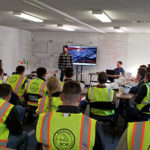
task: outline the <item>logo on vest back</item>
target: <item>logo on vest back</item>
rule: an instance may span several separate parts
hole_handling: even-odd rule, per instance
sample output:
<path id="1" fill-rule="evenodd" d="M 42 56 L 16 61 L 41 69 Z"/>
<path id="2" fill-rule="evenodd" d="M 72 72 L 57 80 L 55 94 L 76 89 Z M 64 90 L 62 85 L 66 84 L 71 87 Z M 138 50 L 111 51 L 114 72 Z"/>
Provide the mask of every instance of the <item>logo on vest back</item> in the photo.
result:
<path id="1" fill-rule="evenodd" d="M 31 82 L 30 89 L 33 93 L 34 92 L 38 90 L 38 83 L 34 82 L 32 84 Z"/>
<path id="2" fill-rule="evenodd" d="M 150 150 L 150 144 L 147 149 L 148 150 Z"/>
<path id="3" fill-rule="evenodd" d="M 58 150 L 70 150 L 74 147 L 75 141 L 75 137 L 74 135 L 70 130 L 66 129 L 61 129 L 59 130 L 55 133 L 53 138 L 53 142 L 55 146 Z"/>
<path id="4" fill-rule="evenodd" d="M 17 77 L 12 77 L 9 79 L 9 83 L 13 83 L 17 81 Z"/>

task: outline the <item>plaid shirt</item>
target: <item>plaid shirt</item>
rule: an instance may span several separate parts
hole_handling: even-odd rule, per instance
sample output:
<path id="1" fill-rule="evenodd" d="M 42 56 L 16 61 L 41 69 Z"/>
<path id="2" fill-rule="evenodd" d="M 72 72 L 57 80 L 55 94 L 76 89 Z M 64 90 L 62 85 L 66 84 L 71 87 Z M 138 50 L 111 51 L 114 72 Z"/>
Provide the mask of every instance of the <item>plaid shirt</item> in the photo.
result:
<path id="1" fill-rule="evenodd" d="M 61 53 L 59 57 L 59 69 L 63 71 L 66 71 L 64 70 L 68 67 L 73 67 L 73 65 L 72 60 L 73 62 L 72 55 L 70 53 L 64 54 L 66 53 Z"/>

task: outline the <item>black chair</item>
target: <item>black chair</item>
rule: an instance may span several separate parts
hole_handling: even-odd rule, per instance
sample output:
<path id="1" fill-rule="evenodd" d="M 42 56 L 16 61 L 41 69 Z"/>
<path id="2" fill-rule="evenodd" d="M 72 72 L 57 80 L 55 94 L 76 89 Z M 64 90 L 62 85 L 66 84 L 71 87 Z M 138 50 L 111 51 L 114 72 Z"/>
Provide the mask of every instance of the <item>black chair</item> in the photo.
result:
<path id="1" fill-rule="evenodd" d="M 141 112 L 139 113 L 141 114 L 140 119 L 142 121 L 146 121 L 150 119 L 150 103 L 148 104 L 142 108 Z"/>
<path id="2" fill-rule="evenodd" d="M 91 102 L 89 103 L 90 107 L 90 117 L 99 121 L 106 122 L 110 122 L 112 126 L 113 130 L 113 138 L 112 143 L 114 143 L 115 133 L 115 128 L 117 124 L 117 120 L 118 116 L 115 110 L 116 110 L 116 106 L 114 102 Z M 107 116 L 96 115 L 91 112 L 92 107 L 93 108 L 95 109 L 106 110 L 104 111 L 109 110 L 114 110 L 115 112 L 113 115 Z"/>
<path id="3" fill-rule="evenodd" d="M 27 104 L 31 102 L 31 103 L 35 103 L 38 104 L 38 99 L 42 97 L 38 94 L 29 94 L 31 93 L 24 95 L 25 101 L 25 113 L 24 122 L 28 122 L 32 121 L 37 118 L 36 115 L 35 110 L 36 112 L 37 106 L 34 106 Z M 34 116 L 35 114 L 35 118 Z"/>

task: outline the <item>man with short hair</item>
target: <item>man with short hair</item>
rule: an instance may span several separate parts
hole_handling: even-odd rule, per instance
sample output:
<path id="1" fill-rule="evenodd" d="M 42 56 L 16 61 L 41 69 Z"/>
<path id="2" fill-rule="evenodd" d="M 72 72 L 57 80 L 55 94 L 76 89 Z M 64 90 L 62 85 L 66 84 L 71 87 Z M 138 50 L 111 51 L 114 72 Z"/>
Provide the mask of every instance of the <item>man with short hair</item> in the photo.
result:
<path id="1" fill-rule="evenodd" d="M 11 85 L 12 88 L 14 93 L 17 95 L 21 103 L 22 102 L 24 101 L 24 97 L 23 96 L 25 92 L 25 85 L 28 81 L 26 77 L 24 76 L 25 68 L 25 67 L 21 65 L 16 67 L 16 71 L 15 74 L 14 74 L 9 77 L 8 76 L 7 82 L 10 86 Z"/>
<path id="2" fill-rule="evenodd" d="M 122 61 L 118 61 L 117 64 L 117 68 L 114 69 L 114 74 L 115 76 L 113 77 L 119 77 L 123 75 L 124 75 L 125 72 L 123 68 L 122 67 L 123 64 Z"/>
<path id="3" fill-rule="evenodd" d="M 138 94 L 140 88 L 144 83 L 144 79 L 146 72 L 146 70 L 141 68 L 139 68 L 137 74 L 136 80 L 138 81 L 137 85 L 131 88 L 129 93 L 136 94 Z"/>
<path id="4" fill-rule="evenodd" d="M 6 84 L 0 84 L 0 114 L 1 118 L 0 123 L 0 148 L 1 146 L 5 147 L 20 150 L 26 150 L 27 146 L 28 137 L 26 133 L 24 132 L 23 131 L 22 126 L 19 121 L 18 116 L 18 114 L 16 108 L 11 104 L 9 102 L 11 95 L 12 89 L 10 85 Z"/>
<path id="5" fill-rule="evenodd" d="M 46 80 L 44 79 L 46 79 L 46 75 L 47 71 L 45 68 L 41 67 L 39 68 L 38 68 L 36 72 L 37 72 L 37 78 L 31 80 L 25 85 L 26 89 L 26 93 L 24 94 L 35 94 L 39 95 L 39 98 L 42 97 L 46 96 L 47 94 Z M 37 107 L 38 104 L 34 102 L 28 102 L 28 106 L 29 105 Z"/>
<path id="6" fill-rule="evenodd" d="M 68 66 L 65 70 L 64 74 L 65 78 L 64 82 L 63 80 L 62 83 L 62 87 L 63 87 L 65 82 L 71 80 L 72 80 L 73 74 L 73 68 L 69 67 Z"/>
<path id="7" fill-rule="evenodd" d="M 61 70 L 61 74 L 60 79 L 62 82 L 64 77 L 64 72 L 67 67 L 72 67 L 73 69 L 73 61 L 72 56 L 68 51 L 68 46 L 65 45 L 63 48 L 63 53 L 61 53 L 59 57 L 59 61 L 58 65 L 60 70 Z"/>
<path id="8" fill-rule="evenodd" d="M 43 144 L 44 148 L 56 150 L 59 149 L 64 149 L 68 150 L 75 149 L 73 150 L 83 149 L 104 150 L 105 148 L 103 141 L 102 132 L 101 128 L 100 123 L 93 119 L 92 119 L 85 115 L 81 113 L 81 111 L 79 105 L 81 98 L 81 88 L 79 83 L 75 81 L 67 81 L 64 85 L 64 87 L 62 93 L 62 97 L 63 105 L 58 108 L 57 112 L 53 112 L 49 113 L 41 114 L 38 121 L 36 131 L 36 137 L 38 142 Z"/>

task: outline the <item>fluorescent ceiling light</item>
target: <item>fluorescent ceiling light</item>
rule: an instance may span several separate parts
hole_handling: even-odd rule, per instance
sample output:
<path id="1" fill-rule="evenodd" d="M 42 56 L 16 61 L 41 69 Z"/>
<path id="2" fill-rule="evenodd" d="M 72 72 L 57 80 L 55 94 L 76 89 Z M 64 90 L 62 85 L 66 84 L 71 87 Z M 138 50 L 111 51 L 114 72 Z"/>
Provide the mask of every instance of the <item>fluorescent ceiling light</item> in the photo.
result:
<path id="1" fill-rule="evenodd" d="M 13 15 L 26 19 L 34 22 L 43 22 L 43 20 L 38 18 L 25 13 L 21 12 L 13 12 Z"/>
<path id="2" fill-rule="evenodd" d="M 75 29 L 69 26 L 65 25 L 59 25 L 58 23 L 57 27 L 64 30 L 71 31 L 75 31 Z"/>
<path id="3" fill-rule="evenodd" d="M 110 18 L 109 18 L 105 12 L 101 11 L 92 11 L 92 14 L 102 22 L 107 23 L 108 23 L 112 22 Z"/>
<path id="4" fill-rule="evenodd" d="M 124 32 L 123 28 L 119 27 L 113 27 L 114 30 L 119 33 L 123 33 Z"/>

